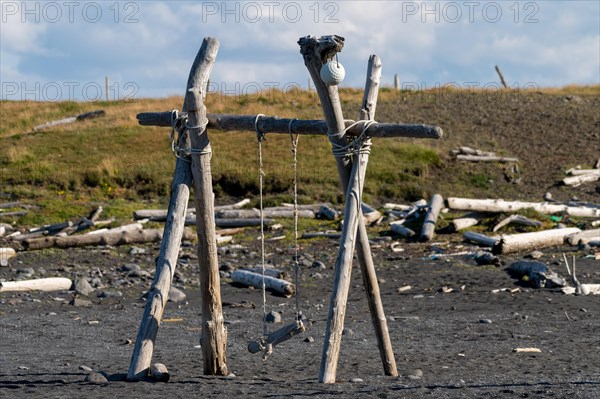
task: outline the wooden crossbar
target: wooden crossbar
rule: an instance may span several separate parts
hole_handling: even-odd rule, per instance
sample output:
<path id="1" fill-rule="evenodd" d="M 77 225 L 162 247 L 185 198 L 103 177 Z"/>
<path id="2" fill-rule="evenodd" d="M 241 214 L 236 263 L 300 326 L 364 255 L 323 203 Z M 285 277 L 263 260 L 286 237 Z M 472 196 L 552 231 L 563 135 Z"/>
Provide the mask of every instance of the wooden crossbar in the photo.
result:
<path id="1" fill-rule="evenodd" d="M 304 135 L 327 135 L 328 129 L 326 121 L 320 120 L 308 120 L 285 118 L 280 118 L 276 116 L 265 116 L 258 119 L 257 126 L 262 133 L 276 133 L 289 134 L 291 129 L 293 133 Z M 396 137 L 440 139 L 444 133 L 439 126 L 416 124 L 372 123 L 366 130 L 366 134 L 371 137 Z M 256 131 L 255 123 L 258 115 L 206 114 L 209 123 L 207 127 L 227 131 Z M 167 112 L 149 112 L 137 114 L 139 125 L 171 127 L 171 111 Z M 346 134 L 352 136 L 357 136 L 361 134 L 367 121 L 361 121 L 349 129 Z M 353 124 L 354 120 L 344 120 L 346 128 Z"/>

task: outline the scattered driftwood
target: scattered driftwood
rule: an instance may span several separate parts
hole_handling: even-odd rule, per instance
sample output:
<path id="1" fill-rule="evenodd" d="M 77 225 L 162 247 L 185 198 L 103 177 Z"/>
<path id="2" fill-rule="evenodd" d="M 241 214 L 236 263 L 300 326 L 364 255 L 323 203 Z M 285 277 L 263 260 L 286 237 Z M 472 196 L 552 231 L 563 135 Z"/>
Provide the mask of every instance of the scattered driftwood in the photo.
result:
<path id="1" fill-rule="evenodd" d="M 517 158 L 504 157 L 496 156 L 488 156 L 466 155 L 457 155 L 456 158 L 458 160 L 473 162 L 498 162 L 505 163 L 518 162 Z"/>
<path id="2" fill-rule="evenodd" d="M 480 219 L 476 217 L 472 217 L 464 216 L 463 217 L 454 219 L 450 222 L 450 228 L 452 232 L 457 232 L 476 225 L 479 223 Z"/>
<path id="3" fill-rule="evenodd" d="M 600 173 L 589 173 L 587 174 L 583 174 L 564 178 L 562 181 L 564 185 L 576 187 L 585 183 L 593 182 L 599 180 L 600 180 Z"/>
<path id="4" fill-rule="evenodd" d="M 16 251 L 13 248 L 7 247 L 3 248 L 0 248 L 0 266 L 8 266 L 8 260 L 16 255 Z"/>
<path id="5" fill-rule="evenodd" d="M 73 122 L 87 119 L 91 119 L 100 116 L 105 115 L 105 110 L 96 110 L 71 117 L 65 118 L 58 120 L 47 122 L 43 124 L 35 126 L 33 129 L 34 132 L 56 126 L 60 125 L 73 123 Z"/>
<path id="6" fill-rule="evenodd" d="M 27 211 L 13 211 L 11 212 L 0 212 L 0 217 L 18 217 L 23 216 L 27 214 Z"/>
<path id="7" fill-rule="evenodd" d="M 247 286 L 251 286 L 259 288 L 262 288 L 263 284 L 263 278 L 262 274 L 255 273 L 243 270 L 237 270 L 231 273 L 231 278 L 234 283 L 236 283 Z M 264 276 L 264 284 L 266 289 L 273 291 L 287 297 L 293 296 L 296 290 L 294 284 L 284 280 L 266 276 Z"/>
<path id="8" fill-rule="evenodd" d="M 420 241 L 429 241 L 433 238 L 436 223 L 440 212 L 444 203 L 442 196 L 438 194 L 432 196 L 429 206 L 429 209 L 425 217 L 422 228 L 420 237 Z"/>
<path id="9" fill-rule="evenodd" d="M 265 276 L 267 276 L 291 282 L 291 278 L 289 274 L 287 272 L 272 268 L 265 268 Z M 256 267 L 248 269 L 244 269 L 242 270 L 247 270 L 253 273 L 260 274 L 262 275 L 262 268 L 260 267 Z"/>
<path id="10" fill-rule="evenodd" d="M 390 223 L 391 231 L 401 236 L 406 238 L 410 238 L 414 236 L 416 233 L 412 230 L 408 228 L 403 225 L 403 222 L 399 221 L 395 222 Z"/>
<path id="11" fill-rule="evenodd" d="M 263 351 L 265 360 L 272 352 L 272 349 L 277 345 L 288 340 L 294 336 L 304 332 L 306 328 L 301 320 L 297 320 L 293 322 L 256 341 L 252 341 L 248 343 L 248 351 L 253 354 Z"/>
<path id="12" fill-rule="evenodd" d="M 566 228 L 562 229 L 556 229 L 537 232 L 509 235 L 505 235 L 493 246 L 492 251 L 495 254 L 506 254 L 524 251 L 535 250 L 540 248 L 556 246 L 563 244 L 567 236 L 580 232 L 581 230 L 577 228 Z"/>
<path id="13" fill-rule="evenodd" d="M 25 240 L 22 243 L 24 248 L 30 250 L 35 250 L 52 247 L 64 248 L 77 247 L 107 245 L 115 245 L 135 244 L 151 242 L 157 242 L 162 239 L 163 229 L 136 229 L 132 230 L 106 232 L 98 234 L 91 234 L 63 237 L 48 237 Z M 191 240 L 195 235 L 187 229 L 184 233 L 184 239 Z"/>
<path id="14" fill-rule="evenodd" d="M 73 284 L 71 280 L 67 278 L 57 277 L 47 278 L 5 282 L 0 282 L 0 292 L 29 291 L 56 291 L 69 290 Z"/>
<path id="15" fill-rule="evenodd" d="M 507 271 L 513 278 L 517 278 L 535 288 L 550 288 L 563 287 L 567 285 L 565 280 L 543 263 L 534 261 L 520 261 L 512 263 L 507 269 Z"/>
<path id="16" fill-rule="evenodd" d="M 518 162 L 517 158 L 506 157 L 502 157 L 498 156 L 493 152 L 486 152 L 470 148 L 471 147 L 458 147 L 460 148 L 450 151 L 456 158 L 458 160 L 474 162 L 501 162 L 505 163 L 512 162 Z"/>
<path id="17" fill-rule="evenodd" d="M 134 220 L 138 220 L 149 219 L 150 221 L 161 222 L 166 221 L 167 217 L 168 209 L 155 209 L 157 210 L 149 209 L 145 210 L 135 210 L 133 216 Z M 188 208 L 186 212 L 186 216 L 190 216 L 195 215 L 195 208 Z"/>
<path id="18" fill-rule="evenodd" d="M 232 209 L 238 209 L 242 208 L 247 205 L 251 202 L 250 199 L 246 198 L 236 203 L 232 204 L 217 206 L 214 207 L 215 211 L 221 210 Z"/>
<path id="19" fill-rule="evenodd" d="M 150 370 L 150 376 L 155 380 L 159 382 L 168 382 L 170 378 L 170 375 L 167 368 L 164 364 L 160 363 L 155 363 L 151 365 Z"/>
<path id="20" fill-rule="evenodd" d="M 412 205 L 408 205 L 391 203 L 385 203 L 383 207 L 385 209 L 389 210 L 402 211 L 406 211 L 412 208 L 413 207 Z"/>
<path id="21" fill-rule="evenodd" d="M 307 232 L 302 234 L 301 238 L 303 239 L 318 238 L 327 238 L 338 239 L 341 237 L 341 233 L 331 232 Z"/>
<path id="22" fill-rule="evenodd" d="M 230 209 L 226 210 L 221 210 L 216 212 L 216 217 L 219 219 L 233 219 L 260 218 L 260 211 L 257 209 L 242 209 L 238 210 L 234 209 Z M 294 218 L 294 210 L 287 208 L 284 209 L 280 208 L 263 208 L 263 216 L 267 218 Z M 298 218 L 315 218 L 315 212 L 309 209 L 304 209 L 302 210 L 298 210 Z"/>
<path id="23" fill-rule="evenodd" d="M 600 229 L 595 229 L 591 230 L 587 230 L 567 236 L 566 238 L 566 242 L 571 245 L 579 245 L 580 243 L 587 244 L 591 241 L 600 240 Z"/>
<path id="24" fill-rule="evenodd" d="M 517 201 L 511 202 L 505 201 L 501 199 L 477 199 L 455 198 L 448 198 L 447 201 L 449 209 L 468 211 L 491 212 L 502 212 L 509 213 L 524 209 L 531 208 L 538 212 L 546 214 L 562 213 L 565 212 L 572 216 L 583 217 L 600 217 L 600 208 L 581 206 L 571 206 L 558 204 L 544 203 L 522 202 Z"/>
<path id="25" fill-rule="evenodd" d="M 582 175 L 593 174 L 600 175 L 600 169 L 573 169 L 567 172 L 567 174 L 569 174 L 572 176 L 577 176 Z"/>
<path id="26" fill-rule="evenodd" d="M 492 231 L 496 232 L 506 225 L 513 224 L 526 225 L 524 226 L 542 227 L 542 222 L 535 220 L 530 219 L 524 216 L 518 215 L 511 215 L 495 225 Z"/>
<path id="27" fill-rule="evenodd" d="M 469 231 L 463 233 L 463 238 L 467 241 L 473 242 L 486 247 L 491 247 L 495 246 L 499 239 L 499 237 L 489 237 L 482 234 L 477 233 Z"/>

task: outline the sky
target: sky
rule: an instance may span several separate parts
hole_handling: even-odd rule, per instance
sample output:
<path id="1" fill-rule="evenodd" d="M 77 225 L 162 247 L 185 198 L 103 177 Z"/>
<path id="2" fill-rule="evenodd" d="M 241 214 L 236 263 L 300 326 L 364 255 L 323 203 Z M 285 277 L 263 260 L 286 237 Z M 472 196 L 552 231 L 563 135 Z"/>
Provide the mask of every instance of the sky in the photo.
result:
<path id="1" fill-rule="evenodd" d="M 183 95 L 190 67 L 204 36 L 214 36 L 220 41 L 220 49 L 211 77 L 211 90 L 234 94 L 253 92 L 257 89 L 307 87 L 309 78 L 296 41 L 303 36 L 336 34 L 345 37 L 345 47 L 338 57 L 347 72 L 341 87 L 364 87 L 368 56 L 373 53 L 381 57 L 383 68 L 382 85 L 392 87 L 395 73 L 405 89 L 427 89 L 449 84 L 460 87 L 496 88 L 500 82 L 493 66 L 500 66 L 509 86 L 516 88 L 562 86 L 570 84 L 600 84 L 600 1 L 594 1 L 195 1 L 1 1 L 0 38 L 0 98 L 11 100 L 59 101 L 70 100 L 88 101 L 106 99 L 105 76 L 109 82 L 108 98 L 112 100 Z"/>

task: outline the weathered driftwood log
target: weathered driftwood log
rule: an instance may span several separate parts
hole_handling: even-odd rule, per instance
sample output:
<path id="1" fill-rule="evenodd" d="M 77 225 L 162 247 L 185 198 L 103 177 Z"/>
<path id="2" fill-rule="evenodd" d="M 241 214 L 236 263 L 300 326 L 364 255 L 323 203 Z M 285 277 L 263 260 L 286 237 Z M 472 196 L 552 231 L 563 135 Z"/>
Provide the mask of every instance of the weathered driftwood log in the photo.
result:
<path id="1" fill-rule="evenodd" d="M 572 186 L 576 187 L 582 184 L 596 181 L 600 179 L 600 174 L 596 173 L 588 173 L 590 174 L 585 174 L 568 177 L 563 179 L 563 184 L 568 186 Z"/>
<path id="2" fill-rule="evenodd" d="M 260 340 L 248 342 L 248 351 L 253 354 L 263 351 L 267 357 L 271 352 L 273 347 L 292 338 L 292 337 L 305 331 L 304 323 L 300 320 L 297 320 L 273 332 L 266 337 L 261 338 Z"/>
<path id="3" fill-rule="evenodd" d="M 166 221 L 168 213 L 168 209 L 147 209 L 143 210 L 138 210 L 134 211 L 133 216 L 134 220 L 150 219 L 151 221 L 155 221 L 159 222 Z M 186 212 L 186 216 L 190 216 L 195 214 L 195 208 L 188 208 Z"/>
<path id="4" fill-rule="evenodd" d="M 460 154 L 456 156 L 457 161 L 458 160 L 473 162 L 499 162 L 503 163 L 518 162 L 518 158 L 505 157 L 486 155 L 488 156 L 476 155 L 464 155 Z"/>
<path id="5" fill-rule="evenodd" d="M 461 154 L 466 155 L 489 156 L 496 156 L 496 153 L 492 152 L 487 152 L 479 150 L 464 146 L 460 146 L 459 148 L 451 151 L 452 155 L 457 155 Z"/>
<path id="6" fill-rule="evenodd" d="M 77 115 L 73 117 L 64 118 L 59 120 L 51 121 L 45 123 L 40 125 L 35 126 L 33 129 L 34 132 L 37 131 L 56 126 L 64 124 L 69 124 L 79 120 L 91 119 L 105 114 L 105 110 L 96 110 L 98 111 L 93 111 Z"/>
<path id="7" fill-rule="evenodd" d="M 165 307 L 167 302 L 172 281 L 177 263 L 181 241 L 185 227 L 185 215 L 187 204 L 189 200 L 189 187 L 185 184 L 176 184 L 171 187 L 170 216 L 164 229 L 159 256 L 156 262 L 156 269 L 155 276 L 147 296 L 146 304 L 138 332 L 127 376 L 127 380 L 139 380 L 146 377 L 151 363 L 155 341 Z"/>
<path id="8" fill-rule="evenodd" d="M 589 244 L 590 241 L 600 240 L 600 229 L 595 229 L 589 230 L 582 231 L 578 233 L 570 235 L 566 237 L 566 242 L 571 245 L 579 245 L 580 243 Z"/>
<path id="9" fill-rule="evenodd" d="M 163 232 L 159 229 L 138 230 L 88 235 L 82 235 L 62 237 L 49 237 L 26 240 L 22 242 L 24 248 L 30 250 L 35 250 L 52 247 L 64 248 L 77 247 L 107 245 L 115 245 L 135 244 L 161 241 Z M 184 234 L 185 239 L 189 240 L 193 238 L 193 234 L 189 231 Z"/>
<path id="10" fill-rule="evenodd" d="M 239 209 L 242 208 L 251 202 L 251 200 L 246 198 L 236 203 L 232 204 L 225 205 L 215 206 L 215 210 L 235 209 Z"/>
<path id="11" fill-rule="evenodd" d="M 55 277 L 51 278 L 46 278 L 27 280 L 14 281 L 0 282 L 0 292 L 29 291 L 56 291 L 69 290 L 73 284 L 71 280 L 67 278 Z"/>
<path id="12" fill-rule="evenodd" d="M 454 232 L 457 232 L 476 225 L 479 223 L 480 219 L 473 217 L 460 217 L 462 218 L 457 218 L 452 220 L 450 223 L 451 230 Z"/>
<path id="13" fill-rule="evenodd" d="M 168 382 L 170 378 L 170 375 L 167 368 L 164 364 L 160 363 L 155 363 L 151 365 L 150 370 L 150 376 L 155 380 L 159 382 Z"/>
<path id="14" fill-rule="evenodd" d="M 487 247 L 493 247 L 498 241 L 500 237 L 493 236 L 495 237 L 490 237 L 477 233 L 468 231 L 463 233 L 463 238 L 467 241 L 473 242 L 481 245 Z"/>
<path id="15" fill-rule="evenodd" d="M 14 211 L 12 212 L 0 212 L 0 217 L 14 217 L 23 216 L 27 214 L 27 211 Z"/>
<path id="16" fill-rule="evenodd" d="M 272 268 L 265 268 L 264 274 L 267 276 L 291 282 L 291 278 L 289 274 L 287 272 Z M 262 274 L 262 268 L 260 267 L 253 267 L 255 268 L 244 269 L 242 270 L 247 270 L 254 273 L 263 275 Z"/>
<path id="17" fill-rule="evenodd" d="M 217 55 L 219 44 L 216 38 L 208 37 L 204 40 L 191 68 L 187 85 L 186 100 L 189 104 L 187 125 L 192 149 L 191 158 L 196 214 L 196 224 L 198 239 L 198 257 L 200 272 L 199 278 L 202 301 L 202 328 L 200 341 L 203 355 L 204 373 L 208 375 L 228 375 L 226 360 L 227 333 L 222 312 L 220 285 L 220 279 L 215 232 L 214 201 L 211 168 L 211 146 L 206 125 L 206 108 L 202 99 L 206 94 L 205 88 Z"/>
<path id="18" fill-rule="evenodd" d="M 511 215 L 498 223 L 494 227 L 492 231 L 496 232 L 503 227 L 510 224 L 516 224 L 528 226 L 538 227 L 542 226 L 542 222 L 535 220 L 533 220 L 521 215 Z"/>
<path id="19" fill-rule="evenodd" d="M 291 122 L 294 133 L 305 135 L 327 135 L 328 129 L 326 121 L 318 120 L 306 120 L 271 117 L 258 117 L 258 127 L 262 133 L 276 133 L 289 134 Z M 440 127 L 420 124 L 407 124 L 377 123 L 369 126 L 366 133 L 371 137 L 401 137 L 437 139 L 442 138 L 443 132 Z M 208 114 L 209 128 L 214 128 L 226 131 L 256 131 L 256 115 Z M 166 112 L 144 113 L 136 115 L 140 125 L 171 127 L 171 111 Z M 365 123 L 359 123 L 346 131 L 349 136 L 357 136 L 361 134 Z M 352 125 L 356 121 L 346 120 L 341 130 Z"/>
<path id="20" fill-rule="evenodd" d="M 302 239 L 319 238 L 321 237 L 326 238 L 338 239 L 341 237 L 341 233 L 327 232 L 305 232 L 307 233 L 303 233 L 301 237 Z"/>
<path id="21" fill-rule="evenodd" d="M 566 237 L 572 234 L 580 232 L 581 230 L 577 228 L 566 228 L 562 229 L 556 229 L 537 232 L 509 235 L 505 235 L 493 246 L 492 251 L 495 254 L 505 254 L 532 250 L 547 247 L 562 245 L 564 242 Z"/>
<path id="22" fill-rule="evenodd" d="M 568 172 L 570 175 L 575 176 L 583 175 L 594 174 L 600 175 L 600 169 L 573 169 Z"/>
<path id="23" fill-rule="evenodd" d="M 237 270 L 231 273 L 231 278 L 234 283 L 236 283 L 247 286 L 251 286 L 259 288 L 262 288 L 263 284 L 263 278 L 262 274 L 244 270 Z M 294 295 L 295 291 L 295 285 L 287 281 L 265 275 L 264 280 L 265 288 L 280 294 L 286 297 L 290 297 Z"/>
<path id="24" fill-rule="evenodd" d="M 256 226 L 260 226 L 261 222 L 260 218 L 250 219 L 226 219 L 216 218 L 215 223 L 216 227 L 223 228 L 249 227 Z M 269 226 L 274 224 L 274 219 L 264 219 L 264 225 Z M 186 224 L 188 224 L 188 221 L 194 223 L 196 219 L 190 219 L 186 219 Z"/>
<path id="25" fill-rule="evenodd" d="M 448 198 L 447 201 L 449 208 L 455 210 L 464 210 L 486 212 L 515 212 L 522 209 L 530 208 L 541 213 L 550 214 L 565 212 L 572 216 L 583 217 L 600 217 L 600 208 L 585 207 L 581 206 L 573 207 L 565 205 L 548 203 L 542 203 L 524 202 L 516 201 L 510 202 L 499 199 L 476 199 L 454 198 Z"/>
<path id="26" fill-rule="evenodd" d="M 8 260 L 16 255 L 16 253 L 15 249 L 8 247 L 2 247 L 4 248 L 0 248 L 0 266 L 8 266 Z"/>
<path id="27" fill-rule="evenodd" d="M 86 233 L 86 235 L 102 234 L 106 234 L 121 233 L 129 231 L 135 231 L 143 229 L 143 225 L 139 223 L 133 223 L 121 226 L 110 229 L 102 229 Z"/>
<path id="28" fill-rule="evenodd" d="M 420 237 L 420 241 L 427 241 L 431 240 L 434 234 L 436 222 L 444 203 L 442 196 L 438 194 L 432 196 L 429 206 L 429 209 L 425 217 L 422 228 Z"/>
<path id="29" fill-rule="evenodd" d="M 407 238 L 413 237 L 416 233 L 412 230 L 404 226 L 402 221 L 396 221 L 398 222 L 394 222 L 390 223 L 390 227 L 393 232 Z"/>
<path id="30" fill-rule="evenodd" d="M 385 209 L 397 211 L 406 211 L 412 208 L 412 205 L 408 205 L 391 203 L 385 203 L 383 207 Z"/>
<path id="31" fill-rule="evenodd" d="M 258 209 L 242 209 L 238 210 L 233 209 L 229 210 L 221 210 L 216 212 L 216 217 L 220 219 L 233 219 L 258 218 L 260 217 L 260 213 Z M 263 211 L 263 216 L 267 218 L 294 218 L 294 209 L 280 209 L 282 208 L 273 209 L 265 208 Z M 298 210 L 298 218 L 315 218 L 315 213 L 309 209 L 305 209 L 303 210 Z"/>

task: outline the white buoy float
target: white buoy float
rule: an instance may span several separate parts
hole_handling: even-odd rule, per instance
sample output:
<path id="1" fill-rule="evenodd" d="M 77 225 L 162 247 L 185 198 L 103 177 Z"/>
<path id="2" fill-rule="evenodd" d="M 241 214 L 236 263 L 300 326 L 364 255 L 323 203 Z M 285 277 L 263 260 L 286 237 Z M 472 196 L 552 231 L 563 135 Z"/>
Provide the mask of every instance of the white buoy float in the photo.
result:
<path id="1" fill-rule="evenodd" d="M 323 65 L 320 71 L 320 76 L 323 81 L 326 85 L 331 86 L 338 85 L 344 79 L 345 75 L 345 70 L 343 66 L 337 61 L 329 61 Z"/>

